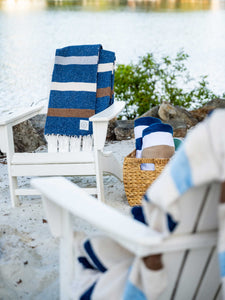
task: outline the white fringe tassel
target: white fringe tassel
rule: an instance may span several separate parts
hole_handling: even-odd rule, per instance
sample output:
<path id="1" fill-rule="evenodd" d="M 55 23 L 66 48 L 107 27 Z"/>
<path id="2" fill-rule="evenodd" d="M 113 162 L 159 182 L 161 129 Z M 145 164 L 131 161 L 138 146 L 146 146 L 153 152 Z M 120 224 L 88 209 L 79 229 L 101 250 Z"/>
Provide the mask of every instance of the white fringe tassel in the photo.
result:
<path id="1" fill-rule="evenodd" d="M 80 152 L 81 150 L 81 136 L 72 136 L 74 137 L 70 137 L 70 152 Z"/>
<path id="2" fill-rule="evenodd" d="M 48 152 L 77 152 L 84 151 L 89 152 L 93 150 L 93 139 L 92 135 L 82 136 L 72 136 L 74 137 L 55 135 L 46 135 L 45 137 L 47 141 L 48 145 Z"/>
<path id="3" fill-rule="evenodd" d="M 81 150 L 89 152 L 92 151 L 93 141 L 92 136 L 90 135 L 85 135 L 87 136 L 83 136 L 83 149 Z"/>
<path id="4" fill-rule="evenodd" d="M 45 135 L 46 141 L 47 139 L 48 152 L 52 153 L 54 152 L 58 152 L 58 140 L 57 135 Z"/>

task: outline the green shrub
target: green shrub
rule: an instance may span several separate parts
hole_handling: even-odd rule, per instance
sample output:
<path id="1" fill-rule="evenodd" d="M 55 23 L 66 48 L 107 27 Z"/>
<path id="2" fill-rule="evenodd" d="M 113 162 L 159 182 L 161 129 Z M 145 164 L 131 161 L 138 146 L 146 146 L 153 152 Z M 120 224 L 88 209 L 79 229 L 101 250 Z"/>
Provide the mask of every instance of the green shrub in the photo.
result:
<path id="1" fill-rule="evenodd" d="M 126 105 L 123 114 L 127 119 L 132 119 L 141 115 L 153 107 L 160 104 L 164 101 L 166 101 L 172 104 L 188 108 L 194 105 L 195 108 L 202 106 L 211 99 L 219 96 L 214 94 L 208 87 L 207 76 L 202 76 L 194 87 L 190 88 L 190 85 L 194 80 L 190 75 L 184 63 L 187 59 L 188 55 L 182 51 L 179 51 L 174 59 L 167 56 L 157 61 L 151 52 L 149 53 L 139 59 L 138 63 L 136 64 L 131 63 L 127 65 L 122 64 L 118 64 L 115 73 L 115 84 L 114 86 L 116 99 L 125 101 Z"/>

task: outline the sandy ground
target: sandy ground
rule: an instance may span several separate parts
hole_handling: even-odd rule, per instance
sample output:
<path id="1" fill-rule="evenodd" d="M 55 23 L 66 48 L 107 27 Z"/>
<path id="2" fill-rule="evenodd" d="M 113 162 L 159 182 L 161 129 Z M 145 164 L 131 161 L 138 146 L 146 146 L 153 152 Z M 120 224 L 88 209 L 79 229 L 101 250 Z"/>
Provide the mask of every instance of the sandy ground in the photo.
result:
<path id="1" fill-rule="evenodd" d="M 7 167 L 3 158 L 0 162 L 0 242 L 0 300 L 32 299 L 37 300 L 49 299 L 54 300 L 59 299 L 59 262 L 58 264 L 59 241 L 51 236 L 45 217 L 40 197 L 23 197 L 20 206 L 13 209 L 10 202 L 8 182 Z M 105 176 L 104 180 L 106 201 L 108 205 L 112 206 L 125 213 L 129 213 L 130 208 L 125 195 L 123 184 L 115 178 L 111 176 Z M 108 143 L 105 148 L 114 152 L 122 165 L 124 157 L 134 149 L 134 140 L 126 141 Z M 75 230 L 83 231 L 89 233 L 96 230 L 82 220 L 76 219 L 74 223 Z M 84 186 L 92 186 L 95 178 L 89 177 L 82 179 L 78 178 L 73 181 Z M 20 185 L 25 186 L 29 182 L 29 178 L 21 178 Z"/>

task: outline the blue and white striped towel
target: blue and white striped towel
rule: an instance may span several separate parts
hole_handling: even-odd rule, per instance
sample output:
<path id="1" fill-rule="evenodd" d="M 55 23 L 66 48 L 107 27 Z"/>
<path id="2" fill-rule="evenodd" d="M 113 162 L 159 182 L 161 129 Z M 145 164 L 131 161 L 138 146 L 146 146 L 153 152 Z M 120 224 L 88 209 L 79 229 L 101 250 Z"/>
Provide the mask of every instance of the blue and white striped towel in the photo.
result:
<path id="1" fill-rule="evenodd" d="M 172 233 L 180 221 L 179 204 L 177 200 L 190 188 L 216 181 L 225 182 L 225 136 L 224 132 L 225 124 L 225 109 L 218 109 L 213 112 L 205 121 L 198 124 L 187 136 L 174 157 L 168 164 L 158 178 L 147 191 L 142 201 L 143 207 L 143 213 L 139 212 L 139 216 L 143 222 L 142 213 L 145 217 L 145 220 L 151 220 L 151 228 L 159 230 L 159 227 L 166 236 Z M 219 226 L 218 251 L 219 260 L 223 289 L 223 299 L 225 299 L 225 208 L 225 198 L 218 206 Z"/>
<path id="2" fill-rule="evenodd" d="M 190 188 L 215 181 L 225 182 L 225 137 L 224 133 L 225 123 L 225 110 L 217 110 L 208 118 L 189 133 L 174 157 L 167 165 L 159 177 L 150 187 L 147 191 L 142 203 L 144 207 L 136 207 L 131 209 L 136 219 L 150 225 L 154 229 L 159 230 L 167 236 L 171 234 L 179 223 L 180 219 L 178 200 L 180 196 L 186 192 Z M 126 300 L 135 299 L 148 300 L 157 299 L 167 285 L 167 276 L 163 268 L 155 271 L 146 268 L 141 258 L 134 256 L 115 242 L 108 238 L 95 236 L 82 244 L 79 260 L 83 266 L 79 279 L 80 288 L 76 288 L 76 295 L 75 299 L 110 300 L 119 299 Z M 218 248 L 223 288 L 225 285 L 225 201 L 219 205 L 219 231 Z M 225 292 L 223 298 L 225 300 Z"/>
<path id="3" fill-rule="evenodd" d="M 92 125 L 89 121 L 89 117 L 103 110 L 113 103 L 113 89 L 114 73 L 115 53 L 110 51 L 103 50 L 101 44 L 96 45 L 91 45 L 71 46 L 56 50 L 55 63 L 52 78 L 52 82 L 49 100 L 49 104 L 45 128 L 45 135 L 49 134 L 74 136 L 87 135 L 92 134 Z"/>
<path id="4" fill-rule="evenodd" d="M 142 146 L 143 142 L 142 138 L 143 130 L 147 128 L 152 124 L 159 123 L 161 123 L 161 120 L 157 118 L 151 117 L 143 117 L 136 119 L 134 122 L 134 130 L 136 149 L 136 158 L 141 158 Z"/>
<path id="5" fill-rule="evenodd" d="M 175 148 L 173 136 L 173 129 L 171 125 L 162 123 L 155 123 L 143 130 L 142 137 L 142 152 L 141 157 L 144 158 L 171 158 L 175 151 Z M 153 163 L 144 163 L 142 164 L 141 165 L 141 169 L 144 170 L 155 170 L 155 167 Z"/>

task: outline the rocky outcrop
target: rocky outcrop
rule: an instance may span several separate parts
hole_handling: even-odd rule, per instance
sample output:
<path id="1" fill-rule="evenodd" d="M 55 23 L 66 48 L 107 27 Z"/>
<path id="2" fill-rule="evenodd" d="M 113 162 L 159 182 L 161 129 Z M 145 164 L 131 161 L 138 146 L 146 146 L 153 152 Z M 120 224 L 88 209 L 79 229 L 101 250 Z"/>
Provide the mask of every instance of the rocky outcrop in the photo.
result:
<path id="1" fill-rule="evenodd" d="M 208 102 L 207 104 L 202 107 L 198 109 L 194 110 L 191 111 L 192 116 L 196 118 L 198 121 L 202 121 L 210 112 L 217 108 L 225 108 L 225 99 L 221 99 L 219 98 Z"/>

